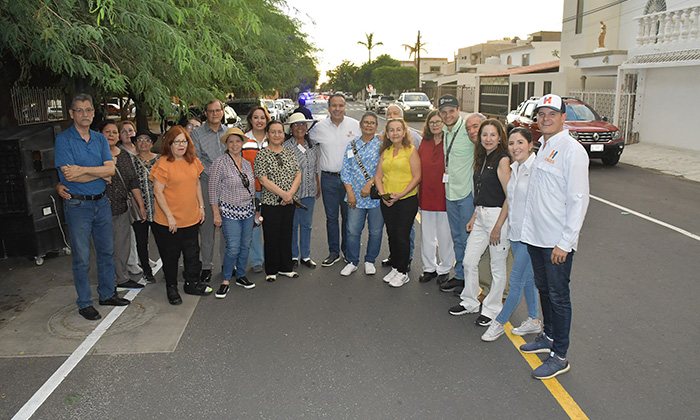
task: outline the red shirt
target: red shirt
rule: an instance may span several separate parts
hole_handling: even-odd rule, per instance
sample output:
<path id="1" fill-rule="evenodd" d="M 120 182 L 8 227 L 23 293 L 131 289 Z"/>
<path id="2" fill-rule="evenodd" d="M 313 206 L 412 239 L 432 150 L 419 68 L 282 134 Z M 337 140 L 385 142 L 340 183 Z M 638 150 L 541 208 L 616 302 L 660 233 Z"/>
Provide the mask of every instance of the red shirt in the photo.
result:
<path id="1" fill-rule="evenodd" d="M 445 190 L 445 184 L 441 181 L 445 172 L 444 153 L 442 142 L 436 146 L 434 140 L 429 140 L 423 139 L 418 151 L 421 162 L 422 174 L 422 180 L 419 186 L 419 206 L 421 210 L 430 211 L 446 211 Z"/>

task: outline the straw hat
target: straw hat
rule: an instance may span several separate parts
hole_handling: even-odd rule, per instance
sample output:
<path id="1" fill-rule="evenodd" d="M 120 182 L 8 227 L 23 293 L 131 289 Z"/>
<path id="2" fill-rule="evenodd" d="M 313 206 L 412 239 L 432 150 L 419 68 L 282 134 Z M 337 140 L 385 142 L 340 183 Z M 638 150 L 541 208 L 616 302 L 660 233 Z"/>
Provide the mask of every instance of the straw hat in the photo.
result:
<path id="1" fill-rule="evenodd" d="M 225 134 L 221 137 L 221 142 L 225 145 L 226 141 L 230 135 L 238 135 L 244 141 L 242 142 L 247 142 L 249 139 L 243 132 L 240 128 L 236 127 L 232 127 L 227 130 Z"/>
<path id="2" fill-rule="evenodd" d="M 307 131 L 311 126 L 313 124 L 314 120 L 310 120 L 305 118 L 304 114 L 300 112 L 295 112 L 297 113 L 293 113 L 285 124 L 290 126 L 286 129 L 289 134 L 291 127 L 292 124 L 298 123 L 305 122 L 307 127 Z"/>

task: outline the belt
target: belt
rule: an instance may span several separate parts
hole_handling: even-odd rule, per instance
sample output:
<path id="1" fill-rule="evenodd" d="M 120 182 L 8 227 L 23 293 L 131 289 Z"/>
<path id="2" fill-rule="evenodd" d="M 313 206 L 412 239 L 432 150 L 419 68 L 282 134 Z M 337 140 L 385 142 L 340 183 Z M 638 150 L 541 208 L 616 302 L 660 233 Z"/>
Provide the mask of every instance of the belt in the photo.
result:
<path id="1" fill-rule="evenodd" d="M 335 176 L 339 178 L 341 177 L 341 173 L 339 172 L 322 171 L 322 172 L 330 175 Z"/>
<path id="2" fill-rule="evenodd" d="M 105 195 L 105 191 L 101 193 L 96 195 L 89 195 L 71 194 L 71 199 L 84 200 L 95 201 L 100 199 Z"/>

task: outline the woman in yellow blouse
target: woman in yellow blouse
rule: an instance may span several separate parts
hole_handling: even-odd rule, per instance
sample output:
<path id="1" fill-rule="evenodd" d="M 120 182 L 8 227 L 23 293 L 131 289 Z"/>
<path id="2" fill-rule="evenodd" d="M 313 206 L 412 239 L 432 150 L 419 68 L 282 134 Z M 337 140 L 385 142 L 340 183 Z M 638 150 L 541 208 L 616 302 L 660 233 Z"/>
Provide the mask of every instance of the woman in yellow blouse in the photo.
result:
<path id="1" fill-rule="evenodd" d="M 379 193 L 382 197 L 381 209 L 385 222 L 391 256 L 392 270 L 383 280 L 393 287 L 400 287 L 409 281 L 408 270 L 410 247 L 409 242 L 410 233 L 418 207 L 417 187 L 421 180 L 421 166 L 419 157 L 406 123 L 403 119 L 389 119 L 386 124 L 383 143 L 380 149 L 380 159 L 375 178 L 375 184 Z"/>

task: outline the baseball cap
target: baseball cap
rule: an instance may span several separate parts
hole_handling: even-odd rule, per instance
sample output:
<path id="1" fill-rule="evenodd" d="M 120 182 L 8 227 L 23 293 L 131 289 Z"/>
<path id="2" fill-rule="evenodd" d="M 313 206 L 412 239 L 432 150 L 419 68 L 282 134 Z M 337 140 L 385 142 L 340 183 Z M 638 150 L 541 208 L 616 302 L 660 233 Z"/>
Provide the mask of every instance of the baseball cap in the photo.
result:
<path id="1" fill-rule="evenodd" d="M 537 103 L 534 111 L 536 114 L 539 108 L 550 108 L 554 110 L 562 113 L 566 113 L 566 106 L 561 97 L 557 95 L 552 94 L 548 94 L 540 98 Z"/>
<path id="2" fill-rule="evenodd" d="M 453 95 L 449 94 L 446 94 L 439 98 L 438 105 L 438 109 L 441 109 L 446 106 L 450 106 L 459 108 L 459 102 L 457 98 Z"/>

